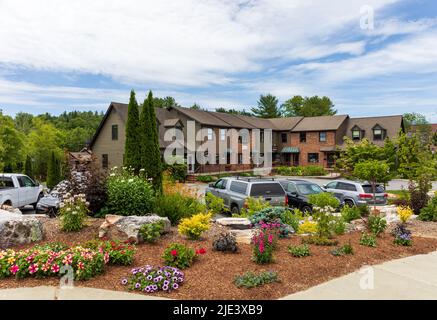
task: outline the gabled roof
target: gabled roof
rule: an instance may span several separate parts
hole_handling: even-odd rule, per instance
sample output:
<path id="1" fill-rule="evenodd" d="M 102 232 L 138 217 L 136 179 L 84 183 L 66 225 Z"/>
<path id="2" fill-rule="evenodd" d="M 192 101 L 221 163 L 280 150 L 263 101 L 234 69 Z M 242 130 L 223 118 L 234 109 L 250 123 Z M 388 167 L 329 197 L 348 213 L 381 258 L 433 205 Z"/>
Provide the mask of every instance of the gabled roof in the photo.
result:
<path id="1" fill-rule="evenodd" d="M 367 138 L 371 141 L 373 140 L 372 135 L 372 131 L 375 126 L 378 125 L 386 130 L 386 137 L 395 137 L 401 129 L 404 130 L 403 117 L 402 115 L 395 115 L 393 116 L 365 117 L 357 118 L 349 118 L 347 123 L 346 136 L 351 137 L 351 132 L 353 127 L 358 126 L 362 130 L 364 130 L 364 136 L 361 138 Z M 375 141 L 375 143 L 383 143 L 383 141 Z"/>
<path id="2" fill-rule="evenodd" d="M 336 130 L 348 119 L 348 115 L 336 115 L 334 116 L 329 116 L 307 117 L 303 118 L 292 130 L 293 132 L 308 131 L 331 131 Z"/>
<path id="3" fill-rule="evenodd" d="M 170 119 L 166 119 L 164 122 L 164 127 L 172 127 L 176 126 L 180 121 L 181 123 L 180 119 L 174 118 Z"/>
<path id="4" fill-rule="evenodd" d="M 171 107 L 181 113 L 198 122 L 202 124 L 221 127 L 232 127 L 230 124 L 215 116 L 210 112 L 205 111 L 201 110 L 190 109 L 181 107 Z"/>
<path id="5" fill-rule="evenodd" d="M 274 129 L 282 131 L 289 131 L 296 127 L 304 118 L 302 117 L 288 117 L 286 118 L 276 118 L 268 119 L 272 124 Z"/>

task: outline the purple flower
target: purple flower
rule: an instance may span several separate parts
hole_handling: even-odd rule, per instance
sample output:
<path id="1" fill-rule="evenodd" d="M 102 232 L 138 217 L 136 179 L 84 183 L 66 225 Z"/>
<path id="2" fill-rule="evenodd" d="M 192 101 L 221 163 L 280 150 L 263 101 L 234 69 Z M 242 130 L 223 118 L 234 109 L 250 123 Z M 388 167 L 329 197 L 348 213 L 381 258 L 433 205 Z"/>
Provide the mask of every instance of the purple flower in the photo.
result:
<path id="1" fill-rule="evenodd" d="M 163 283 L 164 286 L 168 286 L 170 283 L 171 282 L 167 280 L 166 279 Z"/>
<path id="2" fill-rule="evenodd" d="M 152 280 L 156 283 L 159 282 L 159 278 L 156 278 Z"/>
<path id="3" fill-rule="evenodd" d="M 158 290 L 158 286 L 156 285 L 154 285 L 152 286 L 153 290 Z"/>
<path id="4" fill-rule="evenodd" d="M 176 283 L 174 283 L 172 287 L 174 288 L 172 289 L 176 289 L 175 290 L 179 288 L 179 285 Z"/>
<path id="5" fill-rule="evenodd" d="M 150 281 L 154 278 L 150 275 L 149 275 L 145 278 Z"/>
<path id="6" fill-rule="evenodd" d="M 162 289 L 165 291 L 169 290 L 168 289 L 168 285 L 163 285 Z"/>
<path id="7" fill-rule="evenodd" d="M 121 283 L 123 284 L 121 285 L 125 285 L 129 282 L 128 281 L 127 279 L 122 279 Z"/>
<path id="8" fill-rule="evenodd" d="M 136 283 L 135 286 L 136 289 L 140 288 L 141 284 L 140 286 L 140 283 Z"/>

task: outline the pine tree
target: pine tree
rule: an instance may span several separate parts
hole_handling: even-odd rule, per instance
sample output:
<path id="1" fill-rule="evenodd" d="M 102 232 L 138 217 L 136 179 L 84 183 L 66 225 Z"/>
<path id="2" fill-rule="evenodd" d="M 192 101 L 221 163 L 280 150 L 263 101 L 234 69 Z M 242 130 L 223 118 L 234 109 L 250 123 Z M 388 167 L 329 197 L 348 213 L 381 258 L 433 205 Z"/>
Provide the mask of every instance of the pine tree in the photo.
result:
<path id="1" fill-rule="evenodd" d="M 141 166 L 141 137 L 139 125 L 139 113 L 138 104 L 135 97 L 135 92 L 132 90 L 130 94 L 130 99 L 128 109 L 128 116 L 126 128 L 125 156 L 124 163 L 125 167 L 131 167 L 138 173 Z"/>
<path id="2" fill-rule="evenodd" d="M 26 175 L 33 179 L 33 172 L 32 165 L 32 161 L 30 157 L 31 156 L 27 156 L 26 158 L 24 171 L 25 175 Z"/>
<path id="3" fill-rule="evenodd" d="M 141 117 L 141 129 L 143 136 L 142 141 L 143 167 L 147 176 L 152 179 L 154 188 L 157 193 L 162 193 L 162 163 L 159 144 L 158 131 L 156 119 L 156 113 L 154 108 L 153 95 L 151 91 L 149 91 L 148 97 L 144 102 Z"/>
<path id="4" fill-rule="evenodd" d="M 61 179 L 60 165 L 60 161 L 59 160 L 56 156 L 54 152 L 53 153 L 52 151 L 51 156 L 49 159 L 47 173 L 47 179 L 46 183 L 48 188 L 51 189 L 59 183 Z"/>

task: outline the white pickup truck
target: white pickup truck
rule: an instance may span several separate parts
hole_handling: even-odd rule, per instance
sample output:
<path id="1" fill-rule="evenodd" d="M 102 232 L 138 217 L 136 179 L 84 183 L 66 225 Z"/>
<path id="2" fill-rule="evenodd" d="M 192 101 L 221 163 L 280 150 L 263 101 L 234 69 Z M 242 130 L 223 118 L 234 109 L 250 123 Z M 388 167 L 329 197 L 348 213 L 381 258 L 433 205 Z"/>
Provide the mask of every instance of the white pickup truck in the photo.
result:
<path id="1" fill-rule="evenodd" d="M 14 174 L 0 173 L 0 205 L 8 205 L 16 208 L 20 208 L 29 205 L 33 205 L 35 209 L 39 201 L 43 196 L 43 187 L 37 183 L 35 183 L 32 179 L 25 175 L 19 174 Z"/>

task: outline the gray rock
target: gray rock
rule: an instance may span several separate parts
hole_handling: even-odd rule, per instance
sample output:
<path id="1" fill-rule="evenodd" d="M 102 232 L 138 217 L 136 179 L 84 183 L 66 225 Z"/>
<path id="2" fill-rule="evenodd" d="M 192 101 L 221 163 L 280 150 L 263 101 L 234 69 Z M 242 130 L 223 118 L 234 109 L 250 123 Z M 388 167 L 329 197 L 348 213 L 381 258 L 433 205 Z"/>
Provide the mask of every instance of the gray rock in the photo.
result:
<path id="1" fill-rule="evenodd" d="M 250 229 L 246 230 L 229 230 L 230 233 L 235 236 L 237 244 L 238 243 L 250 244 L 252 239 L 256 232 L 256 230 L 254 229 Z"/>
<path id="2" fill-rule="evenodd" d="M 99 231 L 99 238 L 107 238 L 115 240 L 128 241 L 132 241 L 136 243 L 141 243 L 142 241 L 139 231 L 142 225 L 156 222 L 163 221 L 164 225 L 163 233 L 169 233 L 171 226 L 171 224 L 168 218 L 161 217 L 156 215 L 142 216 L 129 216 L 107 215 L 105 218 L 105 222 L 100 226 Z"/>
<path id="3" fill-rule="evenodd" d="M 8 211 L 0 210 L 0 248 L 6 248 L 38 241 L 40 241 L 44 238 L 43 223 L 34 217 L 23 216 L 22 214 L 12 213 Z"/>
<path id="4" fill-rule="evenodd" d="M 216 220 L 216 223 L 229 228 L 231 229 L 242 230 L 246 230 L 251 228 L 251 223 L 249 219 L 243 218 L 221 218 Z"/>

